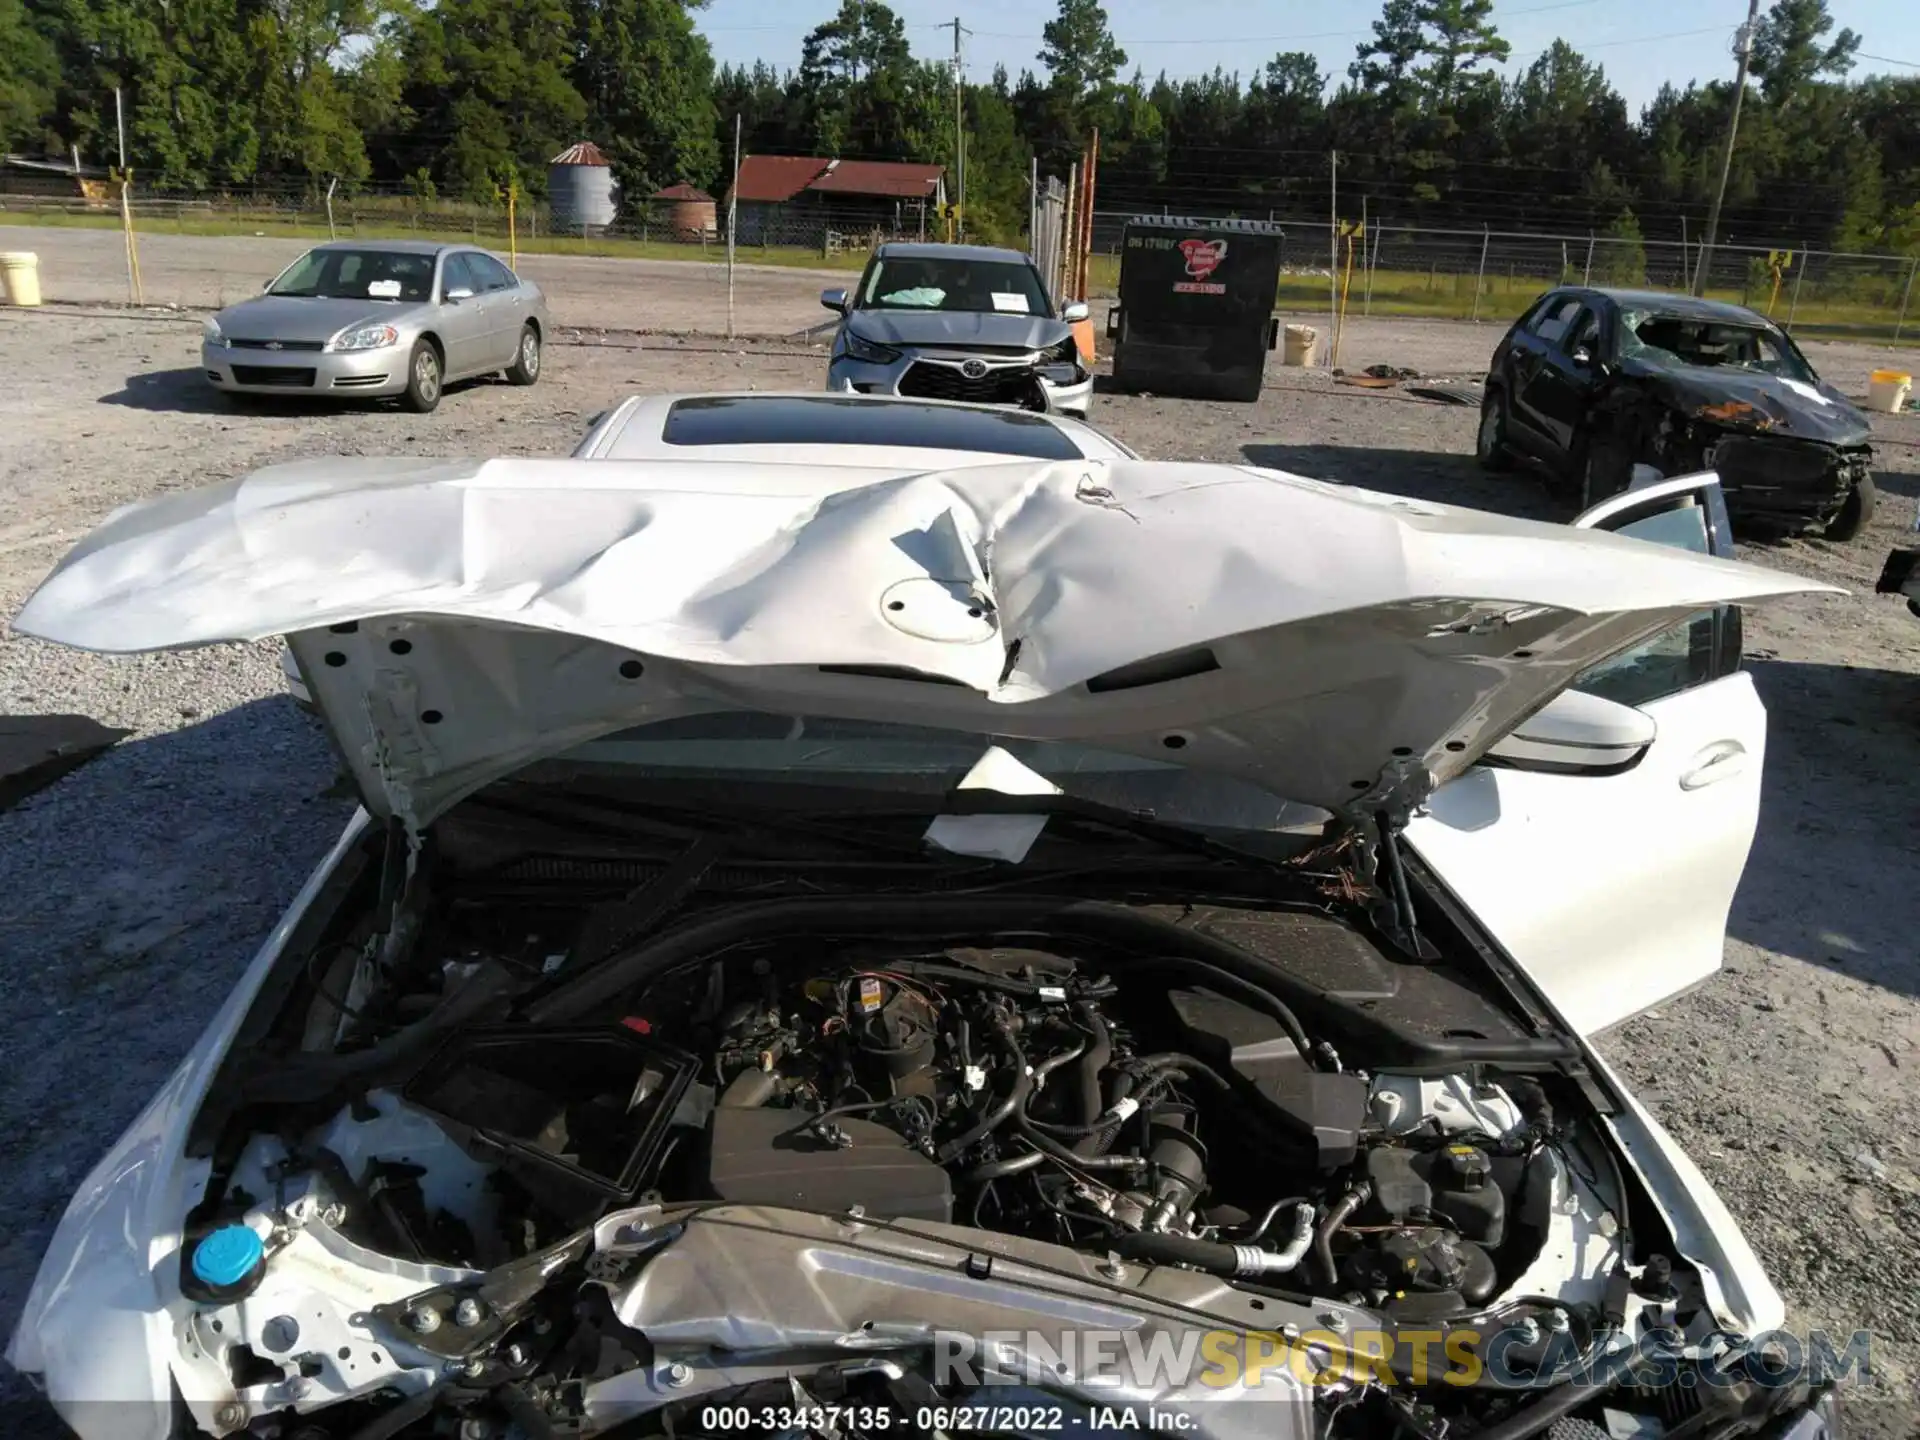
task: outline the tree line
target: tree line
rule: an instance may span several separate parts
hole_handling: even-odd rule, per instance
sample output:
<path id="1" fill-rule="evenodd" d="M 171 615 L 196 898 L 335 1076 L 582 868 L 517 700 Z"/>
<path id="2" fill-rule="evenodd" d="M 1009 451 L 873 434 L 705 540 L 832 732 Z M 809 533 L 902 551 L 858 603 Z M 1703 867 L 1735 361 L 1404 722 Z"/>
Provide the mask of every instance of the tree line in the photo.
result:
<path id="1" fill-rule="evenodd" d="M 805 37 L 796 65 L 715 66 L 692 0 L 0 0 L 0 146 L 110 162 L 117 152 L 114 87 L 123 91 L 129 161 L 143 189 L 239 192 L 287 183 L 403 186 L 419 194 L 493 200 L 511 183 L 538 197 L 549 156 L 584 137 L 603 148 L 629 197 L 682 181 L 725 192 L 737 115 L 747 151 L 954 163 L 956 97 L 964 118 L 969 231 L 1009 239 L 1025 224 L 1029 162 L 1061 175 L 1097 129 L 1101 209 L 1322 218 L 1335 154 L 1347 219 L 1364 196 L 1372 214 L 1402 223 L 1678 237 L 1684 221 L 1697 234 L 1719 173 L 1732 79 L 1665 87 L 1635 117 L 1600 65 L 1559 40 L 1507 78 L 1497 68 L 1515 57 L 1493 21 L 1493 0 L 1387 0 L 1344 75 L 1328 75 L 1308 52 L 1277 53 L 1252 73 L 1150 79 L 1131 63 L 1097 0 L 1059 0 L 1030 67 L 962 84 L 949 64 L 915 57 L 902 19 L 880 0 L 849 0 Z M 1920 76 L 1858 78 L 1860 37 L 1836 26 L 1826 0 L 1773 0 L 1753 37 L 1751 72 L 1720 232 L 1734 241 L 1920 254 Z"/>

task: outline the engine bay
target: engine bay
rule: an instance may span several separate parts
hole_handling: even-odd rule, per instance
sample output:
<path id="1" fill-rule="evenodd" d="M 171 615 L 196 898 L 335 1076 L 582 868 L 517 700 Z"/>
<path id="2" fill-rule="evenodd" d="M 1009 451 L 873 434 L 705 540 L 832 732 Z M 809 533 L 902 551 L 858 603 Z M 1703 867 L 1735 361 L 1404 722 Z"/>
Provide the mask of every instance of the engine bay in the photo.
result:
<path id="1" fill-rule="evenodd" d="M 1277 1277 L 1300 1268 L 1310 1285 L 1437 1315 L 1474 1309 L 1527 1267 L 1543 1233 L 1547 1166 L 1532 1163 L 1549 1138 L 1502 1085 L 1461 1082 L 1457 1122 L 1449 1123 L 1450 1090 L 1428 1105 L 1424 1089 L 1330 1068 L 1287 1009 L 1267 996 L 1264 1008 L 1199 985 L 1118 981 L 1038 949 L 962 949 L 904 954 L 894 949 L 808 956 L 796 980 L 768 956 L 731 957 L 688 968 L 643 992 L 614 1026 L 492 1027 L 461 1032 L 404 1087 L 404 1100 L 435 1119 L 471 1153 L 498 1156 L 497 1200 L 541 1236 L 591 1222 L 613 1204 L 714 1201 L 967 1225 L 1233 1277 Z M 1510 1084 L 1542 1114 L 1539 1086 L 1516 1078 Z M 418 1258 L 471 1264 L 465 1250 Z"/>
<path id="2" fill-rule="evenodd" d="M 1683 1264 L 1634 1256 L 1635 1202 L 1559 1034 L 1430 944 L 1397 949 L 1366 908 L 1318 892 L 1177 904 L 1090 894 L 764 889 L 752 873 L 705 872 L 706 892 L 664 924 L 651 907 L 673 870 L 582 887 L 439 870 L 437 889 L 372 867 L 361 879 L 362 906 L 300 953 L 250 1044 L 232 1051 L 189 1140 L 210 1167 L 202 1202 L 185 1218 L 179 1273 L 193 1387 L 251 1425 L 292 1410 L 308 1424 L 301 1440 L 449 1434 L 476 1415 L 510 1419 L 527 1435 L 643 1432 L 673 1411 L 676 1366 L 719 1388 L 748 1383 L 714 1348 L 851 1324 L 859 1350 L 879 1310 L 848 1314 L 820 1286 L 880 1284 L 862 1246 L 895 1246 L 881 1294 L 911 1310 L 931 1246 L 957 1247 L 967 1276 L 990 1276 L 997 1255 L 1119 1286 L 1173 1287 L 1229 1328 L 1343 1326 L 1385 1336 L 1519 1336 L 1518 1364 L 1592 1354 L 1638 1310 L 1710 1320 Z M 1427 1435 L 1483 1402 L 1419 1369 L 1392 1374 L 1416 1399 L 1365 1381 L 1298 1398 L 1360 1427 L 1297 1433 Z M 755 1233 L 778 1250 L 753 1285 L 687 1297 L 661 1276 L 697 1252 L 722 1271 Z"/>

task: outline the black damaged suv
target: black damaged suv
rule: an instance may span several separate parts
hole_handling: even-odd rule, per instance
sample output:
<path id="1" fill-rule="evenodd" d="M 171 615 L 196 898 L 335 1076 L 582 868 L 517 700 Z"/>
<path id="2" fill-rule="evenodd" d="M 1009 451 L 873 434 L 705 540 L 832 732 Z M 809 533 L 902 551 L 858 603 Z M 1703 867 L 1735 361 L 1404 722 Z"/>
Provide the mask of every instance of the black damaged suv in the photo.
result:
<path id="1" fill-rule="evenodd" d="M 1518 458 L 1543 468 L 1578 496 L 1582 508 L 1628 488 L 1637 463 L 1669 476 L 1713 469 L 1720 477 L 1731 516 L 1755 529 L 1818 530 L 1831 540 L 1850 540 L 1866 525 L 1874 510 L 1869 421 L 1847 398 L 1821 379 L 1788 334 L 1760 315 L 1732 304 L 1656 292 L 1562 286 L 1538 298 L 1501 340 L 1491 362 L 1475 450 L 1482 465 L 1499 470 Z"/>

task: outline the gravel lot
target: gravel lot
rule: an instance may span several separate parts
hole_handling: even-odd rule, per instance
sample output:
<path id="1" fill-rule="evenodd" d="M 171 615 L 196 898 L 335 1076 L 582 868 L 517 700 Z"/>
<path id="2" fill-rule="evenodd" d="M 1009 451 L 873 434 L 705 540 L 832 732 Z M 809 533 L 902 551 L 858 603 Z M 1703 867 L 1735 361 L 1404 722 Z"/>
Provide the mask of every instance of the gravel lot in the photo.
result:
<path id="1" fill-rule="evenodd" d="M 1750 549 L 1749 557 L 1850 587 L 1849 597 L 1795 597 L 1748 613 L 1751 667 L 1773 717 L 1761 831 L 1733 917 L 1724 976 L 1609 1038 L 1604 1048 L 1719 1187 L 1788 1298 L 1792 1326 L 1874 1331 L 1876 1380 L 1855 1398 L 1856 1427 L 1869 1436 L 1911 1436 L 1920 1410 L 1920 1141 L 1920 841 L 1920 622 L 1870 588 L 1920 496 L 1920 419 L 1882 421 L 1881 516 L 1870 533 L 1846 547 L 1807 540 Z M 346 818 L 323 738 L 283 696 L 273 647 L 215 647 L 177 656 L 109 659 L 0 639 L 0 713 L 74 711 L 135 732 L 115 750 L 0 819 L 0 979 L 13 1017 L 0 1042 L 0 1204 L 12 1222 L 0 1238 L 0 1323 L 11 1325 L 57 1216 L 88 1167 L 186 1051 L 238 971 Z M 0 352 L 14 360 L 0 403 L 0 616 L 10 616 L 57 557 L 116 505 L 312 454 L 563 454 L 604 406 L 631 390 L 817 386 L 822 355 L 803 341 L 741 343 L 632 333 L 714 327 L 712 272 L 672 265 L 542 259 L 527 266 L 549 289 L 561 324 L 609 327 L 560 335 L 539 387 L 458 386 L 430 418 L 377 409 L 230 411 L 197 382 L 197 316 L 0 310 Z M 1278 370 L 1255 407 L 1102 396 L 1093 419 L 1149 456 L 1251 461 L 1373 487 L 1552 518 L 1565 516 L 1527 480 L 1484 477 L 1470 463 L 1473 411 L 1336 386 L 1317 373 Z M 151 289 L 169 283 L 183 305 L 217 301 L 224 274 L 260 280 L 298 246 L 149 237 L 141 253 Z M 1494 326 L 1355 322 L 1346 358 L 1465 375 L 1485 362 Z M 7 248 L 39 248 L 51 298 L 100 302 L 116 296 L 117 236 L 7 230 Z M 814 274 L 753 271 L 752 331 L 787 336 L 818 320 Z M 12 1375 L 0 1380 L 0 1432 L 20 1436 L 58 1433 Z M 1861 389 L 1877 357 L 1856 347 L 1813 346 L 1813 359 L 1844 388 Z"/>

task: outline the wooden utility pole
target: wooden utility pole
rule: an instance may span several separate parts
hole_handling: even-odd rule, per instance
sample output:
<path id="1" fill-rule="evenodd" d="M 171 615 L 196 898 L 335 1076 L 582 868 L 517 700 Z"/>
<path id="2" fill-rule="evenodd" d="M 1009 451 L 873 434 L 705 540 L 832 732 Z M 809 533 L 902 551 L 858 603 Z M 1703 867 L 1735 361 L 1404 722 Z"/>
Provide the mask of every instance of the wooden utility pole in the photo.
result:
<path id="1" fill-rule="evenodd" d="M 1717 228 L 1734 152 L 1741 106 L 1747 77 L 1760 0 L 1749 0 L 1749 11 L 1746 23 L 1736 33 L 1735 48 L 1738 59 L 1737 75 L 1723 151 L 1719 180 L 1710 209 L 1701 243 L 1698 263 L 1691 288 L 1695 295 L 1704 295 L 1708 281 L 1711 252 L 1717 236 Z"/>
<path id="2" fill-rule="evenodd" d="M 144 303 L 143 283 L 141 279 L 130 197 L 132 178 L 126 158 L 124 112 L 121 88 L 116 85 L 115 92 L 119 166 L 114 178 L 118 183 L 123 224 L 123 236 L 130 303 L 138 306 Z"/>
<path id="3" fill-rule="evenodd" d="M 954 74 L 955 98 L 955 125 L 954 158 L 955 188 L 954 203 L 956 240 L 964 239 L 965 200 L 964 70 L 962 48 L 962 36 L 974 33 L 963 27 L 960 16 L 951 22 L 954 38 L 952 63 Z"/>
<path id="4" fill-rule="evenodd" d="M 1338 158 L 1337 149 L 1330 152 L 1330 215 L 1329 222 L 1330 244 L 1329 287 L 1330 300 L 1328 344 L 1328 362 L 1330 369 L 1333 363 L 1333 337 L 1338 324 L 1338 253 L 1339 245 L 1337 203 L 1337 176 Z"/>
<path id="5" fill-rule="evenodd" d="M 727 335 L 730 340 L 735 336 L 735 303 L 734 272 L 737 225 L 737 195 L 740 171 L 741 116 L 736 113 L 732 183 L 729 191 L 727 249 Z"/>

